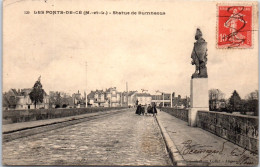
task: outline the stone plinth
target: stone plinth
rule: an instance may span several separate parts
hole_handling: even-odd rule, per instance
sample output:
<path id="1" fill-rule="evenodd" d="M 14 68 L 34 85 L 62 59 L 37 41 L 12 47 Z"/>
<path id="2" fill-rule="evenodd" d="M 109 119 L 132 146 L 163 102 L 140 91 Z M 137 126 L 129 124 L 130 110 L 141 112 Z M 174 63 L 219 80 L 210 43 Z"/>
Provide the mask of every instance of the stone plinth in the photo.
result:
<path id="1" fill-rule="evenodd" d="M 208 78 L 194 78 L 192 79 L 191 80 L 191 86 L 190 103 L 191 101 L 189 112 L 189 118 L 188 122 L 189 126 L 198 126 L 196 125 L 197 117 L 197 112 L 200 110 L 205 111 L 209 111 L 209 106 L 208 87 Z"/>

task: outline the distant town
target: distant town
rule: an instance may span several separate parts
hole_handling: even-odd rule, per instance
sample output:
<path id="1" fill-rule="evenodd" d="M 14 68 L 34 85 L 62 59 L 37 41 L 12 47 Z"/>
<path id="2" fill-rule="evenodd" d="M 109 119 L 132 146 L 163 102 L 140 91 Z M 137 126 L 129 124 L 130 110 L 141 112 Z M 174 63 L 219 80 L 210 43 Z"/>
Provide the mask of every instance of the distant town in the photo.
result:
<path id="1" fill-rule="evenodd" d="M 147 90 L 141 88 L 141 91 L 133 90 L 128 91 L 128 87 L 126 87 L 126 91 L 120 91 L 115 87 L 98 90 L 91 90 L 90 93 L 82 92 L 78 91 L 72 94 L 70 94 L 64 91 L 50 91 L 47 93 L 43 88 L 39 77 L 33 88 L 27 88 L 17 89 L 13 88 L 6 92 L 3 92 L 3 110 L 23 110 L 34 109 L 67 108 L 103 107 L 135 107 L 139 104 L 144 105 L 154 104 L 158 107 L 168 107 L 180 109 L 185 109 L 190 107 L 190 97 L 186 96 L 182 97 L 174 92 L 166 92 L 156 91 L 156 94 L 152 94 Z M 250 93 L 243 100 L 235 89 L 230 98 L 226 99 L 225 94 L 218 89 L 209 89 L 209 107 L 210 111 L 230 112 L 230 113 L 239 111 L 240 114 L 254 115 L 258 115 L 258 101 L 259 95 L 257 90 Z"/>
<path id="2" fill-rule="evenodd" d="M 112 87 L 104 90 L 93 90 L 88 94 L 79 91 L 72 94 L 64 92 L 55 91 L 51 91 L 47 94 L 44 90 L 43 98 L 43 102 L 37 103 L 36 109 L 61 108 L 73 108 L 96 107 L 122 107 L 120 106 L 129 107 L 135 107 L 137 104 L 146 105 L 154 103 L 158 106 L 163 106 L 168 107 L 172 106 L 177 108 L 184 108 L 188 107 L 189 103 L 189 97 L 185 97 L 183 98 L 179 95 L 175 97 L 175 93 L 157 93 L 155 96 L 145 91 L 140 92 L 136 91 L 126 91 L 120 92 L 116 87 Z M 25 88 L 23 89 L 11 89 L 3 94 L 3 107 L 6 109 L 14 109 L 18 110 L 25 109 L 35 109 L 35 106 L 31 99 L 29 95 L 33 88 Z M 86 104 L 86 97 L 87 99 L 87 107 Z"/>

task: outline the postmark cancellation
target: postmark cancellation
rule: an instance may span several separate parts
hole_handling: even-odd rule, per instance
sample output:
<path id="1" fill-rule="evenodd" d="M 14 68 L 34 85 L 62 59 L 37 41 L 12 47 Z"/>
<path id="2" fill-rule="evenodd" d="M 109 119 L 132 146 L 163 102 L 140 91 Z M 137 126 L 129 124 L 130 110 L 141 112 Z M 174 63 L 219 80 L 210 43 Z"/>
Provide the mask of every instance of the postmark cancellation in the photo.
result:
<path id="1" fill-rule="evenodd" d="M 253 47 L 253 34 L 255 30 L 253 24 L 254 24 L 253 20 L 255 11 L 254 3 L 248 3 L 240 4 L 242 3 L 238 3 L 236 4 L 217 4 L 217 26 L 216 30 L 217 32 L 216 47 L 220 49 L 238 48 L 242 48 L 244 49 Z"/>

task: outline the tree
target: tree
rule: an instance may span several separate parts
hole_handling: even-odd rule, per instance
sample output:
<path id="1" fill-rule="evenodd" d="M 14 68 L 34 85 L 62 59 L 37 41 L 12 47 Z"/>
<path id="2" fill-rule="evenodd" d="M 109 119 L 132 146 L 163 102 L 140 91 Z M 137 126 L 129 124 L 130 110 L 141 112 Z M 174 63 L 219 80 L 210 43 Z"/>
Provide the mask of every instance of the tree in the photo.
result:
<path id="1" fill-rule="evenodd" d="M 232 94 L 232 95 L 229 100 L 229 106 L 231 111 L 239 111 L 237 110 L 241 109 L 242 101 L 239 95 L 235 89 L 233 93 Z"/>
<path id="2" fill-rule="evenodd" d="M 3 101 L 2 99 L 2 106 L 8 108 L 9 108 L 9 101 L 7 95 L 6 97 L 6 93 L 4 93 L 2 97 Z"/>
<path id="3" fill-rule="evenodd" d="M 64 96 L 66 97 L 61 98 L 61 101 L 60 99 L 62 106 L 62 108 L 67 108 L 65 107 L 69 106 L 69 97 Z"/>
<path id="4" fill-rule="evenodd" d="M 251 100 L 258 100 L 259 96 L 259 94 L 258 90 L 256 90 L 250 93 L 246 96 L 246 99 Z"/>
<path id="5" fill-rule="evenodd" d="M 216 111 L 219 107 L 219 105 L 218 107 L 220 101 L 224 101 L 224 97 L 225 95 L 221 90 L 217 89 L 210 89 L 209 92 L 209 106 L 210 110 Z"/>
<path id="6" fill-rule="evenodd" d="M 55 92 L 51 94 L 50 95 L 50 103 L 51 107 L 53 105 L 55 105 L 55 108 L 60 108 L 60 107 L 62 104 L 61 105 L 62 101 L 61 103 L 62 100 L 60 92 Z"/>
<path id="7" fill-rule="evenodd" d="M 11 95 L 7 93 L 4 93 L 2 99 L 3 97 L 2 103 L 3 107 L 10 108 L 15 108 L 17 104 L 18 100 L 16 97 Z"/>
<path id="8" fill-rule="evenodd" d="M 254 112 L 254 115 L 257 116 L 258 116 L 258 103 L 259 95 L 258 90 L 256 90 L 250 93 L 246 96 L 245 106 L 245 110 L 249 112 Z"/>
<path id="9" fill-rule="evenodd" d="M 60 92 L 57 92 L 55 99 L 55 104 L 54 102 L 55 106 L 55 107 L 60 108 L 58 107 L 56 106 L 61 106 L 61 99 L 62 101 Z"/>
<path id="10" fill-rule="evenodd" d="M 35 83 L 32 90 L 29 95 L 32 102 L 34 103 L 36 109 L 37 102 L 38 103 L 40 102 L 41 103 L 43 102 L 44 94 L 44 90 L 42 89 L 42 85 L 40 80 L 40 76 L 37 81 Z"/>

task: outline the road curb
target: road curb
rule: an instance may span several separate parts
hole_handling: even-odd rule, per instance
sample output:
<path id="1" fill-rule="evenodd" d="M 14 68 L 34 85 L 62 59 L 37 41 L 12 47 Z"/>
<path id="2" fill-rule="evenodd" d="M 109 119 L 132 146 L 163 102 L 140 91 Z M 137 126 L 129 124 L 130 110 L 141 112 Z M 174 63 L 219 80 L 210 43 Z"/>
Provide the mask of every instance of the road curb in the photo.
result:
<path id="1" fill-rule="evenodd" d="M 184 160 L 182 156 L 179 152 L 176 146 L 172 140 L 171 139 L 165 128 L 163 127 L 161 123 L 157 117 L 156 115 L 155 118 L 159 126 L 163 137 L 166 144 L 166 147 L 168 151 L 170 157 L 172 161 L 174 166 L 186 166 L 187 164 L 185 160 Z"/>

